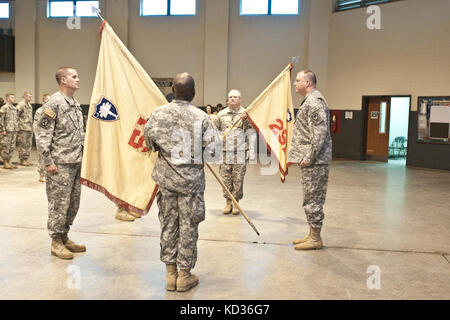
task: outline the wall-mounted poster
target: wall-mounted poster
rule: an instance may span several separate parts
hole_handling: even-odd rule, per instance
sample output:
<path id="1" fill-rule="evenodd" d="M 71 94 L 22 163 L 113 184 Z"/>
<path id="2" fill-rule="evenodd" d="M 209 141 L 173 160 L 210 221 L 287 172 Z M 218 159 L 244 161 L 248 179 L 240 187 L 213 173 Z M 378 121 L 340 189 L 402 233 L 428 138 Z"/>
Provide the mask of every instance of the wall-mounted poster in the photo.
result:
<path id="1" fill-rule="evenodd" d="M 418 141 L 427 142 L 449 144 L 450 132 L 450 96 L 444 96 L 442 97 L 418 97 Z"/>

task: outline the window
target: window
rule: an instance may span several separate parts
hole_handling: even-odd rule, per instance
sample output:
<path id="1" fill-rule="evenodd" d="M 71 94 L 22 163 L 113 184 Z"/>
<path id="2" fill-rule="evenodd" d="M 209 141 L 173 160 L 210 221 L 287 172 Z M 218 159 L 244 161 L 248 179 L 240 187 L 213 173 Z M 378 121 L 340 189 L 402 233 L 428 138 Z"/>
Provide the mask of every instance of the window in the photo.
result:
<path id="1" fill-rule="evenodd" d="M 388 2 L 397 1 L 399 0 L 336 0 L 335 9 L 335 11 L 341 11 L 346 10 L 363 7 L 373 5 L 375 5 Z"/>
<path id="2" fill-rule="evenodd" d="M 0 1 L 0 19 L 9 19 L 9 2 L 7 1 Z"/>
<path id="3" fill-rule="evenodd" d="M 99 9 L 99 1 L 77 0 L 73 1 L 55 0 L 49 0 L 47 10 L 47 17 L 70 17 L 74 16 L 81 17 L 95 17 L 97 16 L 95 12 L 93 12 L 92 7 Z"/>
<path id="4" fill-rule="evenodd" d="M 299 11 L 299 0 L 241 0 L 240 15 L 298 15 Z"/>
<path id="5" fill-rule="evenodd" d="M 386 111 L 387 103 L 385 102 L 381 102 L 380 112 L 379 129 L 379 133 L 381 134 L 385 134 L 386 132 Z"/>
<path id="6" fill-rule="evenodd" d="M 196 0 L 141 0 L 140 16 L 158 16 L 181 15 L 196 15 Z"/>

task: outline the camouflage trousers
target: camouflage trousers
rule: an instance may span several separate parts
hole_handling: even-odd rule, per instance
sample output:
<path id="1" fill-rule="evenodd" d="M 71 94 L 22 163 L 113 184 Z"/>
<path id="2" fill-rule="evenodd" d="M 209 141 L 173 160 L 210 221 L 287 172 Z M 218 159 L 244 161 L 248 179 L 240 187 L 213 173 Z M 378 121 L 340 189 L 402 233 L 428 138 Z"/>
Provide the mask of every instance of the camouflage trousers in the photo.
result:
<path id="1" fill-rule="evenodd" d="M 17 135 L 17 144 L 19 156 L 20 161 L 21 160 L 28 160 L 31 150 L 32 146 L 32 142 L 33 132 L 31 131 L 19 131 Z"/>
<path id="2" fill-rule="evenodd" d="M 59 234 L 68 233 L 78 211 L 80 202 L 81 188 L 80 174 L 81 172 L 81 163 L 74 164 L 56 164 L 58 171 L 56 174 L 52 174 L 46 173 L 46 190 L 48 202 L 48 224 L 47 224 L 49 235 L 53 238 Z"/>
<path id="3" fill-rule="evenodd" d="M 14 150 L 16 145 L 16 142 L 17 132 L 13 131 L 15 132 L 7 132 L 5 136 L 2 135 L 1 140 L 1 156 L 3 160 L 10 161 Z"/>
<path id="4" fill-rule="evenodd" d="M 308 167 L 301 167 L 302 177 L 303 201 L 303 207 L 309 225 L 314 228 L 321 228 L 323 223 L 324 217 L 323 206 L 325 202 L 328 182 L 329 170 L 329 165 L 313 165 Z"/>
<path id="5" fill-rule="evenodd" d="M 225 185 L 229 190 L 232 194 L 235 199 L 239 200 L 243 198 L 243 186 L 244 178 L 246 171 L 246 164 L 220 164 L 219 168 L 219 172 L 222 179 Z M 223 194 L 225 198 L 231 200 L 224 190 Z"/>
<path id="6" fill-rule="evenodd" d="M 205 219 L 205 213 L 204 194 L 200 193 L 184 194 L 168 190 L 160 187 L 157 196 L 157 202 L 159 210 L 159 217 L 161 229 L 160 246 L 160 260 L 166 264 L 177 264 L 180 269 L 193 269 L 197 260 L 197 251 L 198 227 L 199 223 Z"/>

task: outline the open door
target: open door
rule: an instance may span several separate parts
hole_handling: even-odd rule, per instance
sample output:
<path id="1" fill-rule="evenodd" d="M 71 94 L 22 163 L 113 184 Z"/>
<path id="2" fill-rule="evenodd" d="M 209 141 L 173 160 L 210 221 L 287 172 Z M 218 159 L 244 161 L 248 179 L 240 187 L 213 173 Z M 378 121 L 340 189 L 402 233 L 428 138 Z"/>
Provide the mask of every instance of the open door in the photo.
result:
<path id="1" fill-rule="evenodd" d="M 369 160 L 381 161 L 388 162 L 389 133 L 390 113 L 390 98 L 386 97 L 370 97 L 368 103 L 367 136 L 366 159 Z"/>

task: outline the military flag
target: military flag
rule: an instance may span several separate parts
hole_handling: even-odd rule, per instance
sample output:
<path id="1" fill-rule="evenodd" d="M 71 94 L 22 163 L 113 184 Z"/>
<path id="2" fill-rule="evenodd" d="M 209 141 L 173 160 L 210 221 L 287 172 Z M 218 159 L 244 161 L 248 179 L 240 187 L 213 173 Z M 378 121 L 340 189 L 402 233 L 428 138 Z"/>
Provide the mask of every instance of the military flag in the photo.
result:
<path id="1" fill-rule="evenodd" d="M 272 82 L 246 109 L 250 121 L 253 127 L 266 144 L 267 148 L 277 160 L 279 164 L 279 169 L 281 176 L 281 180 L 283 183 L 288 172 L 287 154 L 291 143 L 294 114 L 291 93 L 291 72 L 293 65 L 289 64 Z"/>
<path id="2" fill-rule="evenodd" d="M 103 21 L 101 32 L 101 42 L 94 86 L 90 104 L 87 125 L 81 176 L 82 184 L 101 192 L 118 205 L 134 212 L 145 214 L 149 211 L 157 191 L 157 184 L 150 178 L 157 158 L 157 153 L 149 154 L 144 137 L 144 126 L 151 113 L 156 107 L 167 103 L 166 99 L 146 72 L 121 41 L 107 22 Z"/>

